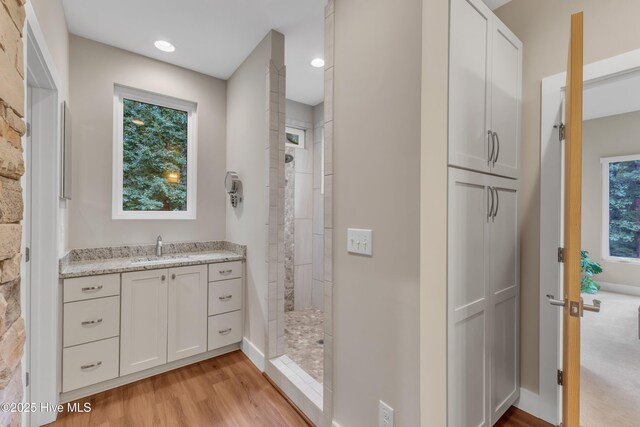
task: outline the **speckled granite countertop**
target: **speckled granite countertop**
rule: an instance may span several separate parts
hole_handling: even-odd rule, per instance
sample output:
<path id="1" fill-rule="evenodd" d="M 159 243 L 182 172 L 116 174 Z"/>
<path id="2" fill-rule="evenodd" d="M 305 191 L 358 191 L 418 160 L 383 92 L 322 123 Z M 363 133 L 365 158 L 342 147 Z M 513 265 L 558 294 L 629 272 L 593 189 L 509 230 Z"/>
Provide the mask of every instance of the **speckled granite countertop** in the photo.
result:
<path id="1" fill-rule="evenodd" d="M 116 273 L 147 270 L 243 260 L 246 258 L 246 246 L 223 241 L 206 242 L 163 243 L 163 257 L 155 257 L 155 245 L 146 245 L 77 249 L 73 249 L 60 260 L 60 279 Z"/>

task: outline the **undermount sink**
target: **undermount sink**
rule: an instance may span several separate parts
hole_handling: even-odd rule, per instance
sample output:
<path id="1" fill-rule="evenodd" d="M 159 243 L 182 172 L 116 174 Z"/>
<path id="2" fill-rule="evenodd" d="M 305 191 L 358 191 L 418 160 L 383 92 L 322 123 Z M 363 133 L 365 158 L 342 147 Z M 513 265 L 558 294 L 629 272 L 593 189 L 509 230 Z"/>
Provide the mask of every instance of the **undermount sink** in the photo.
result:
<path id="1" fill-rule="evenodd" d="M 140 264 L 150 264 L 172 262 L 182 262 L 190 260 L 192 258 L 188 255 L 176 255 L 172 256 L 152 257 L 141 258 L 135 259 L 130 262 L 135 265 Z"/>

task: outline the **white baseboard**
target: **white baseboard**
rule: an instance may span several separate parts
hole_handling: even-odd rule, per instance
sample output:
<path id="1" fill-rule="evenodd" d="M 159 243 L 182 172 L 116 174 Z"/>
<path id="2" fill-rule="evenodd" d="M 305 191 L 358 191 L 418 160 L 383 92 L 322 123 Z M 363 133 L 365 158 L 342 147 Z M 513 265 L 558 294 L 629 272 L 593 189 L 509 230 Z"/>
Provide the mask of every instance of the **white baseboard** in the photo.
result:
<path id="1" fill-rule="evenodd" d="M 540 419 L 539 412 L 539 395 L 528 390 L 524 388 L 520 388 L 520 397 L 514 404 L 517 408 L 534 416 Z"/>
<path id="2" fill-rule="evenodd" d="M 241 346 L 241 350 L 260 371 L 263 372 L 265 371 L 265 357 L 262 351 L 261 351 L 250 341 L 245 337 L 242 341 Z"/>
<path id="3" fill-rule="evenodd" d="M 623 294 L 636 296 L 640 296 L 640 287 L 633 286 L 606 282 L 598 282 L 601 286 L 601 290 Z"/>

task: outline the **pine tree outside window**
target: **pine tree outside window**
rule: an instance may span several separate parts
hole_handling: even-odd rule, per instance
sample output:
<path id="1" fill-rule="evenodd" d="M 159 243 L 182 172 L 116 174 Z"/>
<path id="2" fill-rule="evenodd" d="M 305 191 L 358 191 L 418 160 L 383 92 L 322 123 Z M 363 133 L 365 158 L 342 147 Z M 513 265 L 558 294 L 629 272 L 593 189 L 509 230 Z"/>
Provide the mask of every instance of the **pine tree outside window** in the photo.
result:
<path id="1" fill-rule="evenodd" d="M 197 107 L 194 103 L 148 92 L 116 85 L 114 97 L 113 219 L 196 219 L 196 171 L 197 159 L 196 146 Z"/>
<path id="2" fill-rule="evenodd" d="M 640 155 L 605 158 L 601 159 L 603 167 L 603 255 L 606 259 L 624 262 L 640 262 Z"/>

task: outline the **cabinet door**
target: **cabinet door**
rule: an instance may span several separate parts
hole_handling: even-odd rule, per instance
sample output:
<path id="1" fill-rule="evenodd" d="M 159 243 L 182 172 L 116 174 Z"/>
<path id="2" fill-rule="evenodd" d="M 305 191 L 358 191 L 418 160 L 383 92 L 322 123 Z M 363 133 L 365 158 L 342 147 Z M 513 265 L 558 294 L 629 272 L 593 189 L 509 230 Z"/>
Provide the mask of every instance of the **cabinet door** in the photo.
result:
<path id="1" fill-rule="evenodd" d="M 122 278 L 121 337 L 121 361 L 120 372 L 122 376 L 160 365 L 165 364 L 167 360 L 167 293 L 168 271 L 164 269 L 129 273 L 123 273 Z"/>
<path id="2" fill-rule="evenodd" d="M 448 281 L 448 401 L 449 427 L 488 426 L 490 421 L 489 408 L 489 340 L 488 336 L 489 266 L 489 216 L 490 196 L 488 188 L 490 176 L 449 167 Z"/>
<path id="3" fill-rule="evenodd" d="M 518 203 L 517 181 L 501 178 L 493 177 L 490 185 L 494 189 L 495 205 L 489 234 L 491 251 L 490 261 L 491 315 L 491 329 L 489 333 L 491 338 L 491 413 L 492 423 L 496 422 L 516 400 L 519 394 L 519 283 Z"/>
<path id="4" fill-rule="evenodd" d="M 170 362 L 201 353 L 207 351 L 207 307 L 208 301 L 207 292 L 208 286 L 206 265 L 200 265 L 170 269 L 169 274 L 170 278 L 168 302 L 168 361 Z"/>
<path id="5" fill-rule="evenodd" d="M 519 156 L 519 147 L 521 135 L 521 97 L 522 63 L 522 44 L 504 24 L 495 17 L 493 21 L 491 81 L 491 124 L 490 128 L 495 134 L 495 150 L 492 165 L 492 173 L 513 178 L 518 178 Z"/>
<path id="6" fill-rule="evenodd" d="M 449 164 L 479 171 L 489 172 L 489 155 L 490 139 L 487 132 L 489 125 L 489 69 L 491 25 L 492 13 L 481 0 L 451 0 L 450 34 L 450 67 L 449 90 Z"/>

